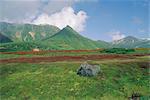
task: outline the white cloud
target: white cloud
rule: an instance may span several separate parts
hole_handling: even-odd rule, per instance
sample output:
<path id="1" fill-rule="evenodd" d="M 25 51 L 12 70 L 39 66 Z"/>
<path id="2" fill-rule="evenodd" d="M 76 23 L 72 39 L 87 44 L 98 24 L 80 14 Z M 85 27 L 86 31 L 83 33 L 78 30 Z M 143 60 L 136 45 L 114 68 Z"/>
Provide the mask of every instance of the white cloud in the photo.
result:
<path id="1" fill-rule="evenodd" d="M 62 10 L 53 14 L 49 15 L 45 13 L 41 14 L 37 19 L 32 22 L 35 24 L 47 24 L 54 25 L 60 28 L 61 29 L 65 27 L 67 25 L 71 26 L 74 29 L 79 32 L 83 31 L 84 29 L 86 20 L 88 16 L 87 16 L 86 12 L 82 11 L 80 11 L 77 13 L 75 13 L 73 8 L 69 7 L 64 7 Z"/>
<path id="2" fill-rule="evenodd" d="M 19 0 L 21 1 L 15 0 L 0 0 L 0 21 L 2 22 L 19 23 L 27 23 L 44 24 L 48 24 L 55 25 L 62 29 L 64 27 L 67 25 L 69 25 L 77 31 L 80 32 L 84 30 L 85 24 L 87 17 L 86 13 L 84 11 L 80 11 L 76 13 L 74 11 L 71 7 L 75 2 L 82 2 L 79 0 Z"/>
<path id="3" fill-rule="evenodd" d="M 69 0 L 0 0 L 0 21 L 5 21 L 5 20 L 16 23 L 22 23 L 27 21 L 36 19 L 40 14 L 45 13 L 49 14 L 49 15 L 56 12 L 61 10 L 63 8 L 67 6 L 72 6 L 74 2 Z"/>
<path id="4" fill-rule="evenodd" d="M 125 37 L 125 35 L 119 31 L 113 31 L 108 33 L 110 34 L 110 35 L 113 41 L 119 40 Z"/>

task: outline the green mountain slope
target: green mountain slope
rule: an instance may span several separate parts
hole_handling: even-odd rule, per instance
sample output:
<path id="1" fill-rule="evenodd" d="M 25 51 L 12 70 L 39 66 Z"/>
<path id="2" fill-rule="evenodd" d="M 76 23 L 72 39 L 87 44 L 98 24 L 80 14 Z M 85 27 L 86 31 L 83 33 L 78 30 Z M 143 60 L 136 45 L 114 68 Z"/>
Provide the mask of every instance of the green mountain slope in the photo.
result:
<path id="1" fill-rule="evenodd" d="M 53 50 L 53 49 L 57 50 L 61 50 L 66 49 L 64 50 L 75 49 L 88 49 L 107 48 L 150 48 L 150 40 L 142 39 L 138 39 L 134 37 L 130 36 L 124 38 L 120 40 L 115 41 L 110 43 L 104 41 L 98 40 L 99 41 L 94 41 L 82 36 L 74 30 L 69 26 L 67 26 L 61 30 L 58 28 L 54 26 L 50 25 L 43 25 L 23 24 L 13 24 L 2 22 L 0 22 L 0 42 L 1 42 L 0 46 L 0 50 L 15 51 L 20 51 L 31 50 L 35 48 L 38 48 L 42 50 Z M 12 43 L 7 43 L 7 42 L 11 42 Z"/>
<path id="2" fill-rule="evenodd" d="M 57 50 L 58 48 L 58 47 L 54 45 L 49 45 L 49 46 L 46 44 L 42 42 L 36 42 L 38 41 L 34 42 L 18 42 L 4 43 L 0 44 L 0 52 L 4 52 L 19 51 L 30 51 L 36 48 L 40 49 L 41 50 L 54 50 L 52 49 Z"/>
<path id="3" fill-rule="evenodd" d="M 150 40 L 143 39 L 139 39 L 131 36 L 127 36 L 129 37 L 126 37 L 122 39 L 115 41 L 111 43 L 111 47 L 124 48 L 150 48 Z"/>
<path id="4" fill-rule="evenodd" d="M 58 27 L 50 25 L 41 25 L 25 24 L 18 24 L 12 23 L 0 22 L 0 32 L 10 38 L 11 40 L 16 41 L 37 41 L 41 40 L 45 38 L 53 35 L 59 31 L 61 30 Z"/>
<path id="5" fill-rule="evenodd" d="M 106 48 L 107 48 L 111 46 L 109 42 L 106 42 L 101 40 L 97 40 L 96 43 L 99 47 Z"/>
<path id="6" fill-rule="evenodd" d="M 107 46 L 104 44 L 103 46 L 103 43 L 97 42 L 84 37 L 79 34 L 69 26 L 66 26 L 65 28 L 60 31 L 56 34 L 51 37 L 44 40 L 46 42 L 49 44 L 56 44 L 59 48 L 60 49 L 92 49 L 101 48 Z"/>
<path id="7" fill-rule="evenodd" d="M 13 41 L 6 36 L 0 33 L 0 43 L 6 43 L 11 42 Z"/>

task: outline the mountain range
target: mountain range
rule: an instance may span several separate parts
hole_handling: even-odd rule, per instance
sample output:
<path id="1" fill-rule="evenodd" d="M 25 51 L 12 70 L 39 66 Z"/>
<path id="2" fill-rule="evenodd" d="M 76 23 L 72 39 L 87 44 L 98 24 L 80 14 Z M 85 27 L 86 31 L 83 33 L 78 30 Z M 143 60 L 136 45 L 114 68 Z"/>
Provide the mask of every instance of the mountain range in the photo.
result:
<path id="1" fill-rule="evenodd" d="M 129 36 L 119 40 L 111 42 L 106 42 L 101 40 L 95 41 L 87 38 L 81 35 L 68 25 L 64 28 L 61 31 L 58 27 L 51 25 L 43 25 L 23 24 L 18 24 L 12 23 L 0 22 L 0 41 L 1 43 L 0 48 L 1 48 L 9 50 L 32 50 L 33 48 L 37 48 L 45 50 L 49 50 L 53 49 L 57 50 L 62 49 L 70 50 L 68 49 L 88 49 L 107 48 L 149 48 L 150 46 L 150 40 L 144 39 L 139 39 L 132 36 Z"/>
<path id="2" fill-rule="evenodd" d="M 124 38 L 116 41 L 113 41 L 111 44 L 112 47 L 121 48 L 149 48 L 150 46 L 150 40 L 144 39 L 139 39 L 132 36 L 128 36 Z"/>
<path id="3" fill-rule="evenodd" d="M 50 25 L 42 25 L 26 24 L 20 24 L 12 23 L 0 22 L 0 33 L 6 36 L 11 39 L 11 40 L 15 42 L 17 41 L 22 42 L 22 41 L 25 42 L 37 41 L 38 39 L 38 41 L 43 39 L 47 37 L 49 37 L 60 31 L 60 29 L 58 27 Z"/>

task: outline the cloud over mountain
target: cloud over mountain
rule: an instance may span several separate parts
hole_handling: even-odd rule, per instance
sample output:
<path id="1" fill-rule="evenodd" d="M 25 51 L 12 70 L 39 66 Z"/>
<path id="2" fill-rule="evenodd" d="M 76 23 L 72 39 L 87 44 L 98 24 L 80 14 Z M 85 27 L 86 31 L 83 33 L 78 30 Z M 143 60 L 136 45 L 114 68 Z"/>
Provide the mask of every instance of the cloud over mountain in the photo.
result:
<path id="1" fill-rule="evenodd" d="M 36 0 L 27 1 L 29 0 L 19 0 L 21 1 L 15 0 L 12 1 L 8 0 L 1 0 L 0 3 L 0 13 L 1 11 L 0 21 L 2 21 L 14 23 L 22 23 L 41 24 L 47 24 L 54 25 L 60 28 L 61 29 L 63 28 L 67 25 L 69 25 L 77 31 L 80 32 L 84 30 L 85 24 L 87 17 L 87 16 L 86 12 L 82 11 L 75 13 L 74 9 L 70 6 L 72 6 L 74 2 L 78 2 L 74 0 Z"/>
<path id="2" fill-rule="evenodd" d="M 32 22 L 35 24 L 47 24 L 54 25 L 60 28 L 61 29 L 65 27 L 67 25 L 71 26 L 73 28 L 77 31 L 79 32 L 84 30 L 86 20 L 88 16 L 87 16 L 86 12 L 82 11 L 80 11 L 77 13 L 75 13 L 74 9 L 71 7 L 65 7 L 59 12 L 57 12 L 53 14 L 49 15 L 45 13 L 41 14 L 37 19 Z"/>
<path id="3" fill-rule="evenodd" d="M 119 40 L 125 37 L 125 36 L 122 32 L 118 31 L 113 31 L 109 32 L 109 33 L 113 41 Z"/>

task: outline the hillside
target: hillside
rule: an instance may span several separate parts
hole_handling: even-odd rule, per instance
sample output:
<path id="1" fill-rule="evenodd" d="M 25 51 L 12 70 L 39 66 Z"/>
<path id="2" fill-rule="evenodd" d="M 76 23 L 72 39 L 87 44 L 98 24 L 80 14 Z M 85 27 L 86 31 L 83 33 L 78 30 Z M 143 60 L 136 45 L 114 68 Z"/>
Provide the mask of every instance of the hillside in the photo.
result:
<path id="1" fill-rule="evenodd" d="M 111 43 L 111 47 L 122 48 L 150 48 L 150 40 L 143 39 L 139 39 L 132 36 L 128 36 L 124 38 L 113 42 Z"/>
<path id="2" fill-rule="evenodd" d="M 58 27 L 50 25 L 41 25 L 25 24 L 18 24 L 12 23 L 0 22 L 0 32 L 5 35 L 9 38 L 14 41 L 38 41 L 44 39 L 46 37 L 52 36 L 53 35 L 59 31 L 61 30 Z"/>
<path id="3" fill-rule="evenodd" d="M 84 37 L 79 34 L 69 26 L 67 26 L 60 31 L 51 37 L 44 40 L 45 41 L 49 44 L 50 43 L 56 44 L 59 48 L 64 49 L 90 49 L 103 48 L 107 46 L 106 43 L 104 42 L 98 42 L 94 41 Z M 104 43 L 105 43 L 106 44 L 102 44 Z"/>
<path id="4" fill-rule="evenodd" d="M 111 46 L 112 45 L 108 42 L 100 40 L 98 40 L 97 39 L 96 44 L 100 46 L 99 47 L 107 48 Z"/>
<path id="5" fill-rule="evenodd" d="M 0 52 L 4 52 L 17 51 L 30 51 L 36 48 L 40 49 L 41 50 L 58 50 L 59 49 L 55 44 L 47 45 L 47 44 L 43 42 L 39 42 L 38 41 L 34 42 L 18 42 L 4 43 L 0 44 Z"/>
<path id="6" fill-rule="evenodd" d="M 24 24 L 20 24 L 10 23 L 0 22 L 0 40 L 2 44 L 1 43 L 0 47 L 2 50 L 2 51 L 6 50 L 10 51 L 31 50 L 35 48 L 38 48 L 44 50 L 63 50 L 88 49 L 107 48 L 150 48 L 150 40 L 143 39 L 139 39 L 132 36 L 129 36 L 119 40 L 111 42 L 106 42 L 101 40 L 95 41 L 82 36 L 83 35 L 81 35 L 69 26 L 67 26 L 61 30 L 55 26 L 49 25 L 42 25 Z M 8 43 L 8 42 L 12 42 L 13 43 Z"/>
<path id="7" fill-rule="evenodd" d="M 0 33 L 0 43 L 6 43 L 11 42 L 13 41 L 6 36 Z"/>

